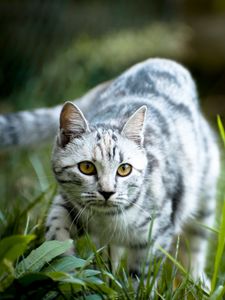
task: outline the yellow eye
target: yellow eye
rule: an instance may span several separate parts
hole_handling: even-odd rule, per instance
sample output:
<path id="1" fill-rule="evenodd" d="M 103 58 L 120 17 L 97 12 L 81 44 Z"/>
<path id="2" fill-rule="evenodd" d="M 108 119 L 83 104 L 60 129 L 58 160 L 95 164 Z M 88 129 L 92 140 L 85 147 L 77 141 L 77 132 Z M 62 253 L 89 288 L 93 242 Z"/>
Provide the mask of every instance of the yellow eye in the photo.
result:
<path id="1" fill-rule="evenodd" d="M 79 167 L 80 172 L 86 175 L 95 175 L 97 172 L 95 167 L 94 164 L 88 161 L 82 161 L 84 162 L 80 162 L 78 165 L 78 169 Z"/>
<path id="2" fill-rule="evenodd" d="M 124 163 L 126 164 L 121 164 L 118 169 L 117 171 L 117 175 L 121 176 L 122 177 L 128 176 L 131 172 L 132 170 L 132 166 L 130 164 Z"/>

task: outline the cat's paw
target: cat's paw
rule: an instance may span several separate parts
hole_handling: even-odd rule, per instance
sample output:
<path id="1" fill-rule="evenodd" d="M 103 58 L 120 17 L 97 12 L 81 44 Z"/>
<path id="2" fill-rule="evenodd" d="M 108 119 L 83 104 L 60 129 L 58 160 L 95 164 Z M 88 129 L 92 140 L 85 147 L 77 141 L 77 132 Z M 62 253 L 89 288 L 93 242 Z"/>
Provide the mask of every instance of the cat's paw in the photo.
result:
<path id="1" fill-rule="evenodd" d="M 208 293 L 210 292 L 211 288 L 211 284 L 210 280 L 204 271 L 200 277 L 199 275 L 199 279 L 201 282 L 202 288 Z"/>
<path id="2" fill-rule="evenodd" d="M 209 293 L 211 289 L 211 284 L 210 280 L 204 271 L 200 272 L 196 272 L 193 274 L 193 278 L 196 283 L 200 283 L 202 288 L 203 288 L 206 293 Z"/>

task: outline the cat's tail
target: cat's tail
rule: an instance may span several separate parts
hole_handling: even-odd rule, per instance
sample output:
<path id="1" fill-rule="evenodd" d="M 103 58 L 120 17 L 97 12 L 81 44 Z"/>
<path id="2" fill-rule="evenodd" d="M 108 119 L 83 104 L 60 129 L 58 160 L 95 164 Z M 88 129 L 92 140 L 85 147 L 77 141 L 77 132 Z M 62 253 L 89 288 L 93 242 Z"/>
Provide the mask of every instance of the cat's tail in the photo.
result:
<path id="1" fill-rule="evenodd" d="M 43 144 L 45 142 L 51 142 L 56 134 L 59 124 L 59 117 L 62 105 L 51 108 L 43 108 L 37 109 L 30 111 L 24 111 L 2 115 L 0 115 L 0 149 L 2 150 L 7 149 L 11 147 L 27 147 L 35 145 Z M 107 87 L 109 83 L 107 82 L 97 86 L 86 94 L 81 98 L 74 100 L 75 103 L 81 108 L 84 113 L 88 111 L 88 108 L 91 104 Z"/>
<path id="2" fill-rule="evenodd" d="M 24 146 L 24 147 L 38 144 L 46 141 L 54 136 L 57 130 L 58 117 L 60 112 L 61 107 L 58 106 L 54 108 L 42 109 L 38 109 L 31 111 L 24 111 L 2 115 L 0 117 L 0 147 L 1 149 L 18 146 Z"/>

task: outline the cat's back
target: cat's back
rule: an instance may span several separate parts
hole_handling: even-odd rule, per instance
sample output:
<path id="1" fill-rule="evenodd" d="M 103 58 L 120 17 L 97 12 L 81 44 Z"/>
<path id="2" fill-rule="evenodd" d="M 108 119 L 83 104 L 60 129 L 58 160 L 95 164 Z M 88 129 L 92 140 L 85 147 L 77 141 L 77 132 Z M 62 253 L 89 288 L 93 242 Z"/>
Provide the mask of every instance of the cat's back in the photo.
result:
<path id="1" fill-rule="evenodd" d="M 188 70 L 180 64 L 168 59 L 153 58 L 137 64 L 133 66 L 111 82 L 105 90 L 99 95 L 94 100 L 89 107 L 88 117 L 95 122 L 108 122 L 107 120 L 111 119 L 111 123 L 115 118 L 119 123 L 123 123 L 123 119 L 130 115 L 134 111 L 143 104 L 147 106 L 149 111 L 148 115 L 152 113 L 154 119 L 154 115 L 163 113 L 169 121 L 175 114 L 177 118 L 182 117 L 196 120 L 199 114 L 198 99 L 195 84 Z"/>
<path id="2" fill-rule="evenodd" d="M 102 93 L 101 98 L 108 104 L 115 99 L 121 99 L 124 97 L 137 97 L 148 99 L 152 102 L 153 99 L 158 99 L 163 98 L 176 104 L 185 104 L 189 106 L 197 106 L 198 104 L 195 84 L 188 70 L 180 64 L 168 59 L 152 58 L 135 65 L 123 73 L 111 83 L 107 89 Z"/>

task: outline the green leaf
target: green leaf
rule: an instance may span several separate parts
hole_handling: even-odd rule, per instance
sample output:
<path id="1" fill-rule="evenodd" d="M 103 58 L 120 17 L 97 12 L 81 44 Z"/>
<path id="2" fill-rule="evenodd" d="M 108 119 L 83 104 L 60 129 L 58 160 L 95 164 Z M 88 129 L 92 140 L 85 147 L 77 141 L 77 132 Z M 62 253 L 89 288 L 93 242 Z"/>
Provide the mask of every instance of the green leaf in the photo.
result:
<path id="1" fill-rule="evenodd" d="M 59 287 L 61 292 L 65 295 L 71 296 L 71 293 L 79 292 L 83 291 L 86 287 L 82 285 L 84 284 L 78 283 L 73 283 L 61 281 L 58 283 L 58 287 Z M 56 299 L 55 297 L 54 299 Z M 67 297 L 66 299 L 68 299 Z"/>
<path id="2" fill-rule="evenodd" d="M 91 284 L 100 285 L 104 283 L 101 279 L 95 276 L 90 276 L 92 277 L 88 277 L 84 278 L 85 282 L 90 284 L 91 282 Z"/>
<path id="3" fill-rule="evenodd" d="M 7 237 L 1 240 L 0 243 L 0 260 L 7 259 L 11 261 L 15 260 L 20 255 L 25 251 L 24 246 L 26 247 L 30 242 L 30 241 L 34 239 L 36 237 L 33 235 L 25 235 L 27 236 L 19 235 L 15 235 L 13 236 Z"/>
<path id="4" fill-rule="evenodd" d="M 69 278 L 66 279 L 62 281 L 64 282 L 70 283 L 72 284 L 76 284 L 78 286 L 84 286 L 84 287 L 86 286 L 86 282 L 85 282 L 81 279 L 73 277 Z"/>
<path id="5" fill-rule="evenodd" d="M 40 246 L 29 254 L 28 257 L 23 260 L 17 265 L 16 270 L 16 276 L 19 277 L 27 271 L 33 272 L 40 271 L 43 266 L 48 262 L 49 262 L 56 257 L 64 253 L 72 247 L 73 241 L 71 240 L 61 242 L 59 241 L 47 241 L 45 242 Z"/>
<path id="6" fill-rule="evenodd" d="M 85 277 L 89 277 L 101 274 L 101 272 L 97 270 L 89 269 L 85 269 L 87 270 L 82 271 L 82 275 Z"/>
<path id="7" fill-rule="evenodd" d="M 9 264 L 14 262 L 18 257 L 22 255 L 27 248 L 27 245 L 36 237 L 33 235 L 25 235 L 27 236 L 19 235 L 15 235 L 13 236 L 7 237 L 1 240 L 0 243 L 0 275 L 2 275 L 5 270 L 9 268 L 6 266 L 6 262 L 8 266 Z"/>
<path id="8" fill-rule="evenodd" d="M 68 279 L 72 276 L 68 274 L 63 272 L 50 272 L 48 273 L 43 273 L 55 281 L 64 281 L 62 280 Z"/>
<path id="9" fill-rule="evenodd" d="M 86 263 L 86 261 L 82 259 L 78 258 L 74 256 L 67 256 L 58 259 L 53 262 L 51 262 L 49 266 L 44 269 L 43 272 L 50 272 L 54 271 L 63 272 L 69 272 L 75 269 L 84 267 Z"/>
<path id="10" fill-rule="evenodd" d="M 60 281 L 65 283 L 65 282 L 67 283 L 76 284 L 80 286 L 85 286 L 85 282 L 82 279 L 78 278 L 75 277 L 69 274 L 62 272 L 52 272 L 45 274 L 55 281 Z"/>

